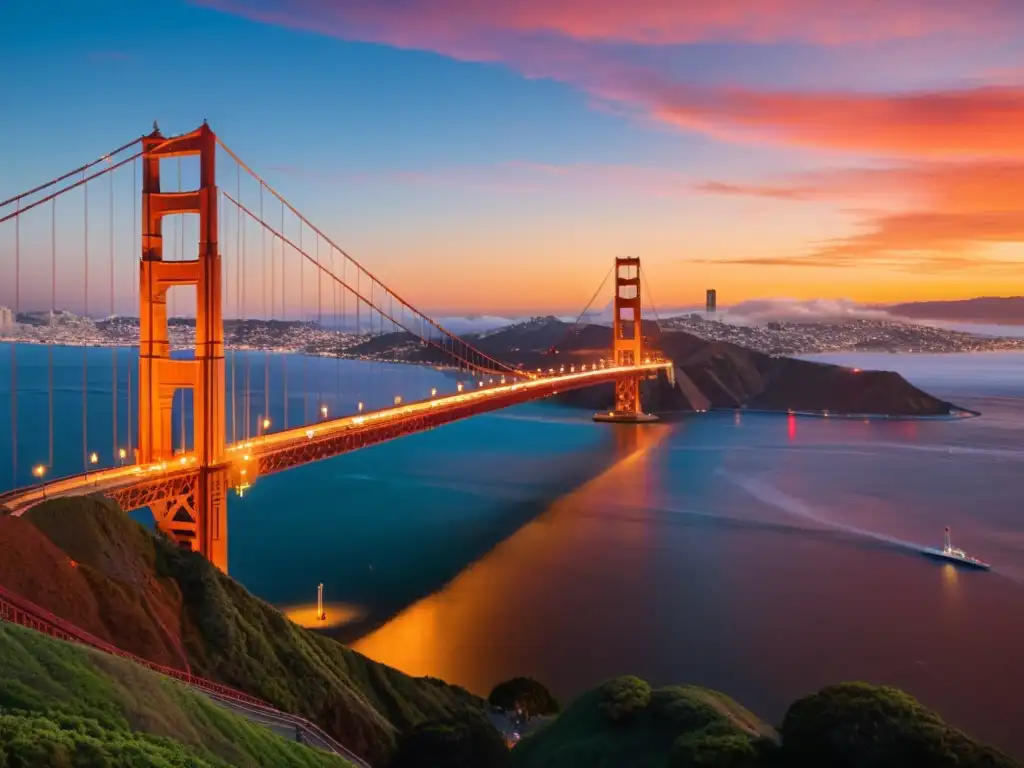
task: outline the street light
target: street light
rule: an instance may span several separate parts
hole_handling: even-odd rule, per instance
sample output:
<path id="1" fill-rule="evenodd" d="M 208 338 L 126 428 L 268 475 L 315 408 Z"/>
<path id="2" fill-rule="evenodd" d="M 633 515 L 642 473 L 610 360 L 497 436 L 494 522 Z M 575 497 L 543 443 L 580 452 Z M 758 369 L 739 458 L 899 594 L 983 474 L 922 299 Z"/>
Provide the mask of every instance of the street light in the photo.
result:
<path id="1" fill-rule="evenodd" d="M 460 394 L 463 390 L 464 385 L 460 381 L 457 385 L 457 390 Z"/>
<path id="2" fill-rule="evenodd" d="M 34 476 L 39 479 L 41 489 L 45 499 L 45 483 L 44 476 L 45 476 L 47 467 L 42 464 L 34 466 L 32 471 Z"/>
<path id="3" fill-rule="evenodd" d="M 401 405 L 402 399 L 400 395 L 396 395 L 394 399 L 394 405 L 397 406 Z"/>
<path id="4" fill-rule="evenodd" d="M 118 451 L 119 459 L 122 466 L 124 465 L 124 462 L 127 455 L 127 451 L 121 447 Z"/>
<path id="5" fill-rule="evenodd" d="M 435 388 L 431 388 L 431 397 L 435 397 L 437 393 L 437 389 Z"/>
<path id="6" fill-rule="evenodd" d="M 327 418 L 328 414 L 328 407 L 327 405 L 323 405 L 320 407 L 320 411 L 322 418 Z"/>
<path id="7" fill-rule="evenodd" d="M 364 404 L 361 400 L 360 402 L 358 402 L 357 408 L 359 412 L 362 412 L 364 408 Z"/>
<path id="8" fill-rule="evenodd" d="M 96 452 L 92 452 L 89 457 L 89 462 L 92 464 L 97 464 L 98 462 L 98 455 Z"/>

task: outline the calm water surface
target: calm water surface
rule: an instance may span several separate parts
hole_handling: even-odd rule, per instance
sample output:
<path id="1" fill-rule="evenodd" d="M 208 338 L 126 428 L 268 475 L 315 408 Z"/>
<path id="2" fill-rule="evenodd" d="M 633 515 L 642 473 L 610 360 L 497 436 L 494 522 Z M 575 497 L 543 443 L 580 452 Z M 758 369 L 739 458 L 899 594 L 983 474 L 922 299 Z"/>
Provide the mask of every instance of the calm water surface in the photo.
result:
<path id="1" fill-rule="evenodd" d="M 898 370 L 924 389 L 983 413 L 980 418 L 949 422 L 870 422 L 717 412 L 638 429 L 592 424 L 585 413 L 547 405 L 530 405 L 470 420 L 262 480 L 230 506 L 230 569 L 254 592 L 304 620 L 323 581 L 333 633 L 368 655 L 415 675 L 436 675 L 484 694 L 499 680 L 523 673 L 544 680 L 566 699 L 612 675 L 635 673 L 657 684 L 692 681 L 730 694 L 770 721 L 778 722 L 791 701 L 828 683 L 856 679 L 902 686 L 964 730 L 1024 757 L 1019 698 L 1024 676 L 1024 511 L 1021 506 L 1024 462 L 1024 355 L 994 354 L 953 356 L 840 355 L 826 359 L 867 368 Z M 995 566 L 991 573 L 967 572 L 924 559 L 917 548 L 939 542 L 945 525 L 951 525 L 956 543 Z M 389 372 L 388 387 L 359 384 L 375 391 L 396 387 L 400 374 L 410 395 L 437 380 L 436 372 Z M 333 375 L 349 391 L 356 381 L 325 367 L 318 389 Z"/>

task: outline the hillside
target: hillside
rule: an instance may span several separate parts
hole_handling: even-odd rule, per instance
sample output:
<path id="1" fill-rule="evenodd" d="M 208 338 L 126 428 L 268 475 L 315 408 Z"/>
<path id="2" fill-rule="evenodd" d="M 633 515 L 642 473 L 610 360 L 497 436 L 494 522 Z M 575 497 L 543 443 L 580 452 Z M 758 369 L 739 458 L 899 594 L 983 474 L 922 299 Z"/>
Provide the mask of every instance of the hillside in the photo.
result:
<path id="1" fill-rule="evenodd" d="M 913 302 L 894 305 L 886 308 L 887 312 L 893 316 L 913 319 L 942 320 L 981 323 L 1006 324 L 1024 324 L 1024 297 L 981 297 L 966 300 Z"/>
<path id="2" fill-rule="evenodd" d="M 194 674 L 214 679 L 314 721 L 356 753 L 374 763 L 390 752 L 397 734 L 422 721 L 442 718 L 464 710 L 481 711 L 486 703 L 462 689 L 431 679 L 416 679 L 372 661 L 326 637 L 298 627 L 196 554 L 183 552 L 130 519 L 112 501 L 96 498 L 49 500 L 20 518 L 0 517 L 0 583 L 68 621 L 135 654 L 178 668 L 189 667 Z"/>
<path id="3" fill-rule="evenodd" d="M 723 694 L 693 686 L 671 686 L 654 690 L 644 681 L 634 677 L 617 678 L 578 698 L 569 708 L 550 723 L 524 738 L 510 754 L 509 768 L 691 768 L 889 768 L 1013 768 L 1018 764 L 1006 755 L 961 733 L 900 690 L 857 683 L 830 686 L 792 704 L 778 733 Z"/>
<path id="4" fill-rule="evenodd" d="M 914 387 L 897 373 L 882 371 L 855 371 L 844 367 L 766 354 L 724 341 L 708 341 L 682 331 L 660 331 L 654 321 L 646 321 L 642 329 L 650 347 L 675 363 L 677 384 L 674 388 L 664 379 L 644 383 L 643 397 L 646 408 L 655 411 L 703 410 L 707 408 L 741 408 L 903 416 L 949 415 L 956 407 Z M 591 363 L 608 354 L 612 341 L 612 328 L 588 324 L 567 335 L 570 325 L 554 318 L 539 318 L 488 333 L 467 336 L 468 340 L 485 353 L 528 370 Z M 438 349 L 412 344 L 410 334 L 385 334 L 352 349 L 357 354 L 440 364 L 444 357 Z M 561 402 L 595 410 L 605 410 L 614 404 L 614 389 L 609 385 L 579 390 L 558 397 Z"/>
<path id="5" fill-rule="evenodd" d="M 173 765 L 218 768 L 257 766 L 343 767 L 352 765 L 343 759 L 290 741 L 227 711 L 187 687 L 123 659 L 53 639 L 18 626 L 0 622 L 0 766 L 105 766 L 160 767 Z"/>

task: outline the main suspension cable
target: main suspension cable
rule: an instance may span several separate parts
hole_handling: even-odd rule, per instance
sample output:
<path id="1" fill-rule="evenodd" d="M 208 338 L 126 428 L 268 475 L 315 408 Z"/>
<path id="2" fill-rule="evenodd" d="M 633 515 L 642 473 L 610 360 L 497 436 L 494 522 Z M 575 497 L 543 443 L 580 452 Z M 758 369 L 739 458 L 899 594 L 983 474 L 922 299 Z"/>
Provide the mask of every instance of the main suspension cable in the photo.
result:
<path id="1" fill-rule="evenodd" d="M 281 234 L 274 231 L 272 227 L 260 219 L 250 210 L 226 193 L 224 194 L 229 200 L 266 231 L 280 238 L 307 260 L 315 263 L 315 260 L 306 253 L 298 248 L 296 244 L 285 238 Z M 489 372 L 508 373 L 506 364 L 501 363 L 479 352 L 482 360 L 493 362 L 502 367 L 496 368 L 488 368 L 481 364 L 466 361 L 481 371 Z M 370 308 L 397 325 L 395 318 L 388 316 L 384 310 L 372 302 L 361 296 L 360 291 L 355 291 L 357 298 L 367 303 Z M 337 275 L 330 273 L 329 276 L 336 281 L 341 282 Z M 349 290 L 354 290 L 345 283 L 341 283 L 343 287 Z M 437 342 L 431 342 L 436 346 L 440 346 L 441 350 L 447 352 L 442 345 L 438 345 Z M 379 283 L 374 279 L 371 285 L 371 293 L 374 285 Z M 459 357 L 454 351 L 448 352 L 454 357 Z M 326 270 L 322 264 L 317 267 L 322 270 Z M 513 372 L 520 376 L 521 374 L 513 369 Z M 453 336 L 448 335 L 448 338 L 455 340 Z M 372 315 L 371 317 L 371 336 L 372 334 Z M 472 350 L 467 343 L 465 346 Z M 410 332 L 408 328 L 402 328 Z"/>
<path id="2" fill-rule="evenodd" d="M 217 142 L 242 168 L 261 184 L 261 192 L 264 187 L 273 195 L 301 221 L 324 238 L 327 242 L 337 249 L 340 254 L 368 276 L 372 280 L 385 287 L 383 283 L 378 279 L 343 249 L 335 244 L 324 232 L 318 228 L 304 216 L 281 195 L 241 160 L 242 159 L 218 138 Z M 524 374 L 512 366 L 492 358 L 476 349 L 460 338 L 461 343 L 474 352 L 482 359 L 494 364 L 494 370 L 520 376 Z M 394 291 L 390 289 L 385 289 L 390 293 L 400 302 L 419 314 L 442 333 L 454 339 L 455 335 L 443 327 L 433 319 L 414 308 L 412 304 L 405 300 Z M 260 223 L 266 226 L 260 216 Z"/>

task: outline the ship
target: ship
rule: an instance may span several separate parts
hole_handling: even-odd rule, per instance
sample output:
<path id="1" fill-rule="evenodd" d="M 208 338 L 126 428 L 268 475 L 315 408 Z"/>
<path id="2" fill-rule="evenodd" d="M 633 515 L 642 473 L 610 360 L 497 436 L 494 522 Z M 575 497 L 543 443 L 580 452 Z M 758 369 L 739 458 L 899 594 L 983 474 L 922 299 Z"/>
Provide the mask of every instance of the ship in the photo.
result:
<path id="1" fill-rule="evenodd" d="M 947 525 L 944 530 L 944 544 L 942 549 L 932 548 L 927 548 L 922 551 L 925 555 L 964 566 L 984 570 L 991 570 L 991 565 L 968 555 L 962 550 L 953 547 L 951 543 L 951 538 L 950 529 Z"/>

